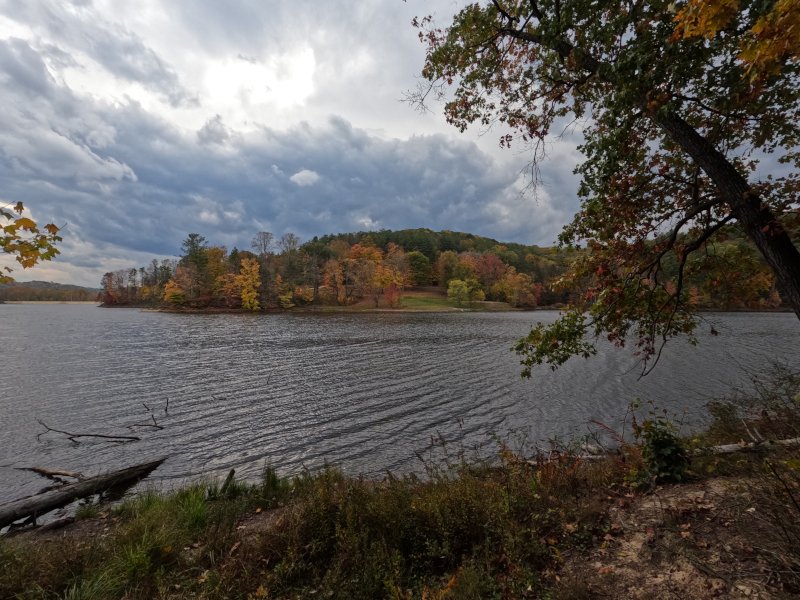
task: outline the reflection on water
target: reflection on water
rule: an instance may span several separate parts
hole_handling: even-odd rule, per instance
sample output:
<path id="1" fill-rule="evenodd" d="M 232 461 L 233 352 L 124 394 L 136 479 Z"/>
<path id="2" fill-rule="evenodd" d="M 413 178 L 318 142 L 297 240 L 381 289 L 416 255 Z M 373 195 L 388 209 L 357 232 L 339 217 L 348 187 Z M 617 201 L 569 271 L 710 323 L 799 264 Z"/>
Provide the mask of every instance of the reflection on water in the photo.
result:
<path id="1" fill-rule="evenodd" d="M 518 359 L 509 349 L 516 339 L 526 334 L 534 320 L 552 320 L 556 313 L 378 313 L 374 314 L 176 315 L 79 305 L 0 305 L 0 346 L 4 351 L 0 385 L 0 502 L 39 490 L 43 482 L 13 467 L 32 466 L 98 471 L 162 455 L 170 457 L 157 476 L 175 482 L 235 467 L 242 476 L 256 477 L 267 462 L 286 474 L 332 462 L 355 474 L 419 469 L 419 458 L 437 436 L 464 448 L 489 442 L 492 435 L 523 431 L 533 440 L 582 434 L 590 418 L 616 424 L 633 398 L 640 397 L 686 416 L 689 425 L 703 418 L 702 406 L 711 398 L 748 384 L 748 375 L 777 360 L 800 368 L 800 325 L 793 314 L 755 314 L 709 315 L 721 336 L 705 336 L 697 349 L 679 341 L 668 347 L 657 369 L 642 381 L 631 353 L 607 348 L 596 358 L 569 363 L 559 371 L 537 370 L 534 380 L 520 380 Z M 98 442 L 75 444 L 52 434 L 41 437 L 37 418 L 67 431 L 129 434 L 127 426 L 150 419 L 152 414 L 164 430 L 138 426 L 139 442 L 121 445 Z"/>

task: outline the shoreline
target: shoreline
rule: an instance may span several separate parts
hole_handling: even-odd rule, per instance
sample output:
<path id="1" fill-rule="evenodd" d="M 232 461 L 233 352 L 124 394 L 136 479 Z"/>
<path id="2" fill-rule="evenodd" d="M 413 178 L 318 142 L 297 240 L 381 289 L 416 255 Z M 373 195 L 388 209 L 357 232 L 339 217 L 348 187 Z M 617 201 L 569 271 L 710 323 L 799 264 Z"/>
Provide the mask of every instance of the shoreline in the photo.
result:
<path id="1" fill-rule="evenodd" d="M 263 315 L 300 313 L 307 314 L 332 314 L 336 313 L 359 314 L 384 313 L 445 313 L 492 312 L 531 312 L 537 310 L 558 310 L 554 308 L 524 309 L 516 309 L 512 308 L 504 309 L 473 307 L 444 307 L 426 308 L 410 307 L 388 308 L 374 308 L 323 306 L 317 307 L 298 307 L 290 309 L 273 309 L 255 312 L 242 309 L 186 309 L 156 308 L 151 310 L 155 312 L 174 313 L 201 314 L 207 313 L 212 314 L 238 314 Z"/>
<path id="2" fill-rule="evenodd" d="M 264 311 L 254 311 L 238 308 L 210 307 L 203 308 L 195 307 L 163 307 L 140 305 L 107 305 L 95 302 L 24 301 L 8 302 L 9 304 L 96 304 L 100 308 L 123 309 L 136 309 L 141 311 L 180 314 L 234 314 L 263 315 L 301 313 L 311 314 L 316 313 L 322 314 L 345 313 L 349 314 L 370 313 L 479 313 L 502 312 L 528 312 L 561 311 L 566 307 L 555 305 L 530 308 L 466 306 L 460 307 L 437 306 L 433 307 L 401 307 L 395 308 L 381 307 L 377 308 L 354 306 L 313 306 L 295 307 L 288 309 L 274 308 Z M 789 308 L 782 307 L 778 308 L 740 308 L 732 309 L 704 308 L 697 310 L 698 314 L 749 314 L 782 314 L 794 312 Z"/>
<path id="3" fill-rule="evenodd" d="M 125 309 L 136 309 L 149 312 L 154 312 L 178 314 L 242 314 L 260 316 L 297 313 L 310 314 L 324 314 L 345 313 L 349 314 L 370 313 L 458 313 L 479 312 L 483 313 L 494 312 L 532 312 L 546 310 L 560 310 L 560 307 L 538 307 L 528 309 L 496 306 L 503 303 L 490 302 L 491 306 L 481 306 L 477 302 L 472 306 L 463 306 L 399 307 L 395 308 L 381 307 L 376 308 L 360 306 L 329 306 L 325 305 L 294 307 L 289 309 L 273 308 L 266 310 L 252 311 L 239 308 L 211 307 L 171 307 L 124 305 L 111 305 L 99 304 L 99 308 Z"/>
<path id="4" fill-rule="evenodd" d="M 0 305 L 5 304 L 16 304 L 14 305 L 23 304 L 68 304 L 72 305 L 77 304 L 93 304 L 98 306 L 102 306 L 102 304 L 95 300 L 85 300 L 81 301 L 79 300 L 73 301 L 51 300 L 0 300 Z"/>

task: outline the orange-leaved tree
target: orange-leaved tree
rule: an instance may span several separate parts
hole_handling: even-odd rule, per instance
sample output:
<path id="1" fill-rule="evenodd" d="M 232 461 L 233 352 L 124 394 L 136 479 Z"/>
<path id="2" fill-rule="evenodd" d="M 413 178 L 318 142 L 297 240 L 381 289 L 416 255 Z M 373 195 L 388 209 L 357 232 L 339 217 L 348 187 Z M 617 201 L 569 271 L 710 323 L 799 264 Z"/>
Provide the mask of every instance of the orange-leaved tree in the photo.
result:
<path id="1" fill-rule="evenodd" d="M 58 234 L 60 229 L 55 224 L 49 223 L 40 228 L 34 220 L 23 215 L 25 209 L 22 201 L 12 205 L 0 206 L 0 250 L 4 253 L 14 256 L 23 269 L 31 268 L 41 261 L 46 260 L 52 260 L 60 251 L 54 246 L 63 239 Z M 0 283 L 9 283 L 14 279 L 7 274 L 14 271 L 6 265 L 0 273 Z"/>

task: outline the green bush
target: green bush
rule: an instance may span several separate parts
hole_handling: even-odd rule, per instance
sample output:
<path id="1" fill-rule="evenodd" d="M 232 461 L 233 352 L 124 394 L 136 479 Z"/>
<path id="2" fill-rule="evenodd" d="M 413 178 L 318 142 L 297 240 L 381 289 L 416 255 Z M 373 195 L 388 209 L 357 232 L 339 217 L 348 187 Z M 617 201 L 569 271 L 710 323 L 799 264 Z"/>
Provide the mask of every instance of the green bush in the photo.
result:
<path id="1" fill-rule="evenodd" d="M 635 477 L 635 483 L 639 484 L 680 482 L 684 480 L 690 463 L 690 456 L 678 434 L 675 425 L 665 418 L 659 417 L 644 420 L 641 424 L 634 423 L 634 434 L 641 447 L 641 453 L 645 469 Z"/>

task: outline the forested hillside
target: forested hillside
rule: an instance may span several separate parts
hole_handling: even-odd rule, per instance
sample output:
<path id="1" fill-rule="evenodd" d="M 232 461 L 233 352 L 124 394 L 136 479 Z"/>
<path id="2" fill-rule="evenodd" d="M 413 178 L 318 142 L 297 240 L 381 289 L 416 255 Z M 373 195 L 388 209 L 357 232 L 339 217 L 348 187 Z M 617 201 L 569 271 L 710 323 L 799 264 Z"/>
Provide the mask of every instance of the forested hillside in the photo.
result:
<path id="1" fill-rule="evenodd" d="M 0 301 L 56 301 L 60 302 L 73 301 L 93 301 L 97 298 L 99 290 L 79 286 L 40 281 L 14 282 L 7 284 L 0 284 Z"/>

